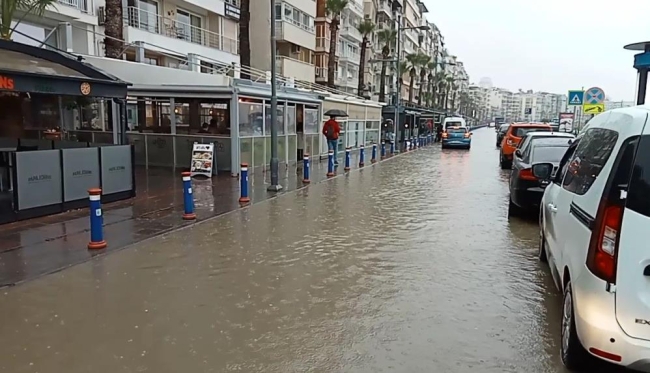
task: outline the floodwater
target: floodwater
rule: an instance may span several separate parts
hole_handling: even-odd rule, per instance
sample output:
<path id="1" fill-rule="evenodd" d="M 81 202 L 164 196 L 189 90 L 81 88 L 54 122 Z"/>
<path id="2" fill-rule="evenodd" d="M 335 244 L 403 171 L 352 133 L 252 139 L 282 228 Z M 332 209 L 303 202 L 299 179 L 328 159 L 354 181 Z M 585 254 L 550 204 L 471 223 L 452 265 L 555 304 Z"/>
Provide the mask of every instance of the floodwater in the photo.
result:
<path id="1" fill-rule="evenodd" d="M 538 231 L 535 220 L 507 220 L 507 174 L 499 169 L 493 129 L 477 130 L 471 150 L 442 150 L 436 145 L 279 197 L 152 240 L 1 292 L 0 297 L 0 372 L 108 373 L 139 372 L 440 372 L 524 373 L 565 372 L 559 360 L 560 300 L 546 269 L 535 257 Z"/>

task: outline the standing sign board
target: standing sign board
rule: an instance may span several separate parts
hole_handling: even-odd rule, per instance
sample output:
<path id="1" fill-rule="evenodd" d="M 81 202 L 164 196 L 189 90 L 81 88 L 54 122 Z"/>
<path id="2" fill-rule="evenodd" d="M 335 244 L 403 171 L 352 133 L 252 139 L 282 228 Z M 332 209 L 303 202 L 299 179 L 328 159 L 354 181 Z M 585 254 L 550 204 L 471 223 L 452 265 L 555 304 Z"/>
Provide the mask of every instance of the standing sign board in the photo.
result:
<path id="1" fill-rule="evenodd" d="M 583 108 L 583 112 L 590 114 L 597 114 L 601 113 L 605 111 L 604 105 L 605 97 L 605 93 L 601 88 L 593 87 L 586 90 L 584 95 Z"/>
<path id="2" fill-rule="evenodd" d="M 214 144 L 204 144 L 194 143 L 192 151 L 191 160 L 191 166 L 190 168 L 191 176 L 200 175 L 208 177 L 212 177 L 212 172 L 214 165 Z"/>
<path id="3" fill-rule="evenodd" d="M 572 113 L 560 113 L 559 116 L 559 128 L 560 132 L 572 132 L 573 130 L 574 114 Z"/>
<path id="4" fill-rule="evenodd" d="M 570 106 L 581 106 L 583 105 L 584 97 L 584 91 L 580 90 L 570 90 L 568 93 L 568 101 L 567 105 Z"/>

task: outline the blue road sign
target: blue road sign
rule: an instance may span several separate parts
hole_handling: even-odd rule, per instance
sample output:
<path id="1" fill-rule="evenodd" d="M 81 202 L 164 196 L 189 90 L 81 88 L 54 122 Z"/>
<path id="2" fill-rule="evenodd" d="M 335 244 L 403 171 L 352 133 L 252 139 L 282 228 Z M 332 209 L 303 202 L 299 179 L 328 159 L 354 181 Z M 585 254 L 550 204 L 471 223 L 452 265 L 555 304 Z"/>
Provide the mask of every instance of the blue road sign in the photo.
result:
<path id="1" fill-rule="evenodd" d="M 583 105 L 584 95 L 584 91 L 580 90 L 572 90 L 568 92 L 568 106 L 579 106 Z"/>
<path id="2" fill-rule="evenodd" d="M 592 87 L 585 91 L 584 100 L 584 104 L 591 105 L 596 105 L 604 103 L 605 99 L 605 95 L 603 90 L 600 88 L 596 87 Z"/>

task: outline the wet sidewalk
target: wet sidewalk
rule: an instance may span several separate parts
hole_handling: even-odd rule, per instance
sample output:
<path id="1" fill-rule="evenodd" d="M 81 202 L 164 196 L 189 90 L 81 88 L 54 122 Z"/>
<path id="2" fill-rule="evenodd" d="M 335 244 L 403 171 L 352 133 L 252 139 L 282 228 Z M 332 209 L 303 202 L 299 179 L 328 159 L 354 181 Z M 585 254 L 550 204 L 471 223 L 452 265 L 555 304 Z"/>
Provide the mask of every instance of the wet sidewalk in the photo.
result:
<path id="1" fill-rule="evenodd" d="M 0 226 L 0 287 L 9 286 L 72 266 L 104 253 L 120 249 L 132 244 L 195 222 L 182 221 L 183 200 L 180 170 L 140 168 L 136 170 L 136 180 L 137 194 L 135 198 L 104 205 L 104 234 L 109 247 L 105 250 L 89 251 L 87 245 L 89 238 L 89 221 L 87 208 Z M 239 180 L 228 175 L 221 175 L 207 180 L 193 179 L 193 187 L 197 222 L 241 208 L 238 200 L 240 191 Z M 272 197 L 304 187 L 301 162 L 300 167 L 281 167 L 280 180 L 283 189 L 279 194 L 265 191 L 270 181 L 270 172 L 257 171 L 250 176 L 249 192 L 252 203 L 257 203 Z M 310 180 L 312 184 L 327 180 L 327 160 L 312 160 Z M 358 154 L 352 154 L 352 170 L 358 168 Z M 366 150 L 366 167 L 370 166 L 370 149 Z M 343 161 L 338 168 L 338 174 L 343 173 Z"/>

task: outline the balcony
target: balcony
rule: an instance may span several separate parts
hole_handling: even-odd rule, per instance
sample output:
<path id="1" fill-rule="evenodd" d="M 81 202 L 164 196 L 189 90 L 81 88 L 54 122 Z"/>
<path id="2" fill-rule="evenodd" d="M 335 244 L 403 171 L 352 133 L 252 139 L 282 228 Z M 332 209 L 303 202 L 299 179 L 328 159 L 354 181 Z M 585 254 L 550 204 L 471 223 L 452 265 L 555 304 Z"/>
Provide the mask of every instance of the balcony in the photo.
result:
<path id="1" fill-rule="evenodd" d="M 239 46 L 238 41 L 208 30 L 191 25 L 134 7 L 128 7 L 125 21 L 126 25 L 125 38 L 127 42 L 132 43 L 139 41 L 144 42 L 152 49 L 157 49 L 162 52 L 177 51 L 184 51 L 226 63 L 239 62 Z"/>
<path id="2" fill-rule="evenodd" d="M 358 31 L 356 27 L 348 23 L 340 29 L 340 36 L 346 38 L 359 42 L 363 41 L 363 35 Z"/>
<path id="3" fill-rule="evenodd" d="M 94 0 L 57 0 L 47 7 L 46 10 L 45 17 L 61 20 L 61 16 L 73 20 L 77 23 L 83 23 L 87 24 L 98 25 L 98 20 L 94 13 Z"/>
<path id="4" fill-rule="evenodd" d="M 362 3 L 361 4 L 356 1 L 358 0 L 349 0 L 348 3 L 348 9 L 353 12 L 357 14 L 360 18 L 364 18 L 364 11 Z"/>
<path id="5" fill-rule="evenodd" d="M 347 62 L 356 64 L 356 65 L 360 64 L 360 54 L 347 51 L 343 51 L 339 53 L 339 63 L 343 63 Z M 339 48 L 340 51 L 343 48 Z"/>
<path id="6" fill-rule="evenodd" d="M 327 77 L 328 72 L 328 68 L 326 67 L 315 67 L 315 75 L 316 79 L 315 79 L 317 83 L 327 83 L 328 75 Z M 338 71 L 336 71 L 335 76 L 335 85 L 339 86 L 343 86 L 344 84 L 343 80 L 339 77 Z"/>
<path id="7" fill-rule="evenodd" d="M 312 84 L 315 80 L 315 69 L 314 65 L 295 59 L 289 57 L 283 56 L 278 56 L 276 59 L 277 62 L 278 72 L 282 75 L 286 77 L 291 77 L 296 80 L 312 82 Z"/>
<path id="8" fill-rule="evenodd" d="M 330 38 L 326 37 L 317 37 L 316 40 L 316 47 L 315 51 L 318 52 L 329 52 L 330 44 Z"/>
<path id="9" fill-rule="evenodd" d="M 290 22 L 285 19 L 275 21 L 277 39 L 280 41 L 286 41 L 304 48 L 311 50 L 315 50 L 316 46 L 315 29 L 303 26 L 297 23 Z"/>
<path id="10" fill-rule="evenodd" d="M 380 0 L 379 3 L 377 10 L 378 13 L 382 13 L 382 12 L 392 18 L 393 11 L 392 10 L 390 2 L 385 0 Z"/>

